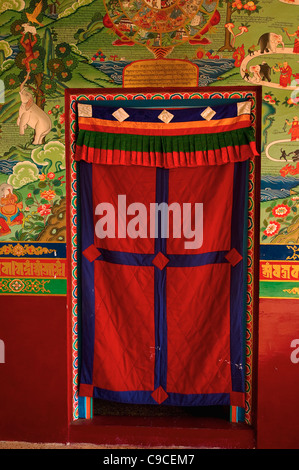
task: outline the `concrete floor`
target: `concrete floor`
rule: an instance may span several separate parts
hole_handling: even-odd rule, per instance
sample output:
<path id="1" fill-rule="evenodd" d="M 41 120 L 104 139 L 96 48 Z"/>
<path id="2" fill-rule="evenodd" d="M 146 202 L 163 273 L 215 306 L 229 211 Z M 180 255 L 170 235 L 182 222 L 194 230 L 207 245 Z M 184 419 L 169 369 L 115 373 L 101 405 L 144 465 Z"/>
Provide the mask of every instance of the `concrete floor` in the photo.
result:
<path id="1" fill-rule="evenodd" d="M 0 450 L 3 449 L 139 449 L 139 447 L 121 446 L 100 446 L 92 444 L 81 443 L 71 444 L 47 443 L 33 443 L 14 441 L 0 441 Z M 172 449 L 179 449 L 185 447 L 169 447 Z M 161 447 L 154 447 L 150 449 L 161 449 Z M 165 447 L 162 448 L 165 449 Z"/>
<path id="2" fill-rule="evenodd" d="M 137 447 L 117 446 L 99 446 L 91 444 L 70 444 L 48 443 L 32 443 L 13 441 L 12 442 L 8 441 L 2 441 L 0 444 L 0 449 L 131 449 Z"/>

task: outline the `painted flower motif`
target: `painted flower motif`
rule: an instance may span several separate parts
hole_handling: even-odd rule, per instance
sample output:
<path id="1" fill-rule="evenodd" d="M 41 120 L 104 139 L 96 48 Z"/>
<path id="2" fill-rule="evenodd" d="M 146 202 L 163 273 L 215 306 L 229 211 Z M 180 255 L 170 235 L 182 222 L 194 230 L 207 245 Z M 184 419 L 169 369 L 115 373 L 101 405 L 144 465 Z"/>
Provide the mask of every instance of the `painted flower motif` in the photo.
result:
<path id="1" fill-rule="evenodd" d="M 59 116 L 59 120 L 60 124 L 63 124 L 65 121 L 65 113 L 64 113 Z"/>
<path id="2" fill-rule="evenodd" d="M 287 100 L 287 104 L 291 105 L 295 105 L 298 104 L 299 98 L 297 97 L 295 98 L 290 98 Z"/>
<path id="3" fill-rule="evenodd" d="M 51 212 L 51 205 L 49 204 L 43 204 L 37 208 L 37 210 L 41 216 L 45 216 L 50 214 Z"/>
<path id="4" fill-rule="evenodd" d="M 254 2 L 252 1 L 247 2 L 244 6 L 245 9 L 248 9 L 252 11 L 256 9 L 256 6 Z"/>
<path id="5" fill-rule="evenodd" d="M 268 225 L 264 231 L 263 233 L 267 236 L 272 236 L 277 233 L 280 228 L 280 223 L 279 223 L 275 221 L 270 221 Z"/>
<path id="6" fill-rule="evenodd" d="M 263 99 L 266 101 L 268 101 L 272 100 L 272 96 L 268 94 L 266 95 L 265 95 Z"/>
<path id="7" fill-rule="evenodd" d="M 24 252 L 24 247 L 23 249 L 22 245 L 18 244 L 13 247 L 13 255 L 16 256 L 23 256 Z"/>
<path id="8" fill-rule="evenodd" d="M 55 177 L 55 173 L 51 172 L 50 171 L 47 175 L 48 178 L 50 179 L 54 179 Z"/>
<path id="9" fill-rule="evenodd" d="M 285 217 L 290 213 L 291 209 L 290 207 L 284 204 L 280 204 L 276 206 L 272 209 L 272 214 L 276 217 Z"/>
<path id="10" fill-rule="evenodd" d="M 43 172 L 40 176 L 39 174 L 39 178 L 42 182 L 43 181 L 46 179 L 46 176 Z"/>
<path id="11" fill-rule="evenodd" d="M 14 280 L 14 281 L 10 283 L 10 287 L 14 290 L 16 291 L 20 291 L 24 286 L 24 284 L 20 281 L 18 279 Z"/>
<path id="12" fill-rule="evenodd" d="M 294 196 L 290 199 L 293 201 L 295 201 L 299 200 L 299 196 Z"/>
<path id="13" fill-rule="evenodd" d="M 237 0 L 233 2 L 232 5 L 233 8 L 242 9 L 243 7 L 242 2 L 241 4 L 241 0 Z"/>
<path id="14" fill-rule="evenodd" d="M 32 195 L 33 194 L 29 193 L 27 195 L 28 198 L 32 197 Z"/>
<path id="15" fill-rule="evenodd" d="M 46 190 L 41 193 L 41 197 L 44 199 L 48 200 L 49 201 L 53 199 L 56 195 L 55 191 L 51 190 Z"/>

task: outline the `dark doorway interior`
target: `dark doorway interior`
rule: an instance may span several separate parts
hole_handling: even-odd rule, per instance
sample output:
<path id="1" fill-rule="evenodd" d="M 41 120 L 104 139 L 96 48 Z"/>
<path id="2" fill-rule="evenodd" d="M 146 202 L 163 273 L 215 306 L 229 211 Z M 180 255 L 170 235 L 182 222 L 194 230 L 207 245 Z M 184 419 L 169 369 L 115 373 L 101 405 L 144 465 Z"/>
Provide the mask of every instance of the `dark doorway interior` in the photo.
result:
<path id="1" fill-rule="evenodd" d="M 136 405 L 113 402 L 97 399 L 93 399 L 94 407 L 94 416 L 128 416 L 151 417 L 204 417 L 222 419 L 228 421 L 230 417 L 230 410 L 229 406 L 185 407 L 160 405 Z"/>

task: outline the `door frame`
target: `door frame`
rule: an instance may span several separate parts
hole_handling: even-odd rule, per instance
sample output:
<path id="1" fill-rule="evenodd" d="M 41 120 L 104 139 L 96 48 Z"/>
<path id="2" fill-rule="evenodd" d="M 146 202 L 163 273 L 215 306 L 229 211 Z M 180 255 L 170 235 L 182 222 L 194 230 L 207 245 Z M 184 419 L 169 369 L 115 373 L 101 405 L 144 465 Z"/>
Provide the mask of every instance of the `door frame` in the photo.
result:
<path id="1" fill-rule="evenodd" d="M 262 91 L 260 86 L 238 86 L 232 87 L 211 86 L 207 87 L 194 87 L 165 89 L 155 88 L 142 89 L 114 88 L 66 89 L 65 94 L 66 141 L 67 222 L 68 295 L 68 336 L 69 410 L 69 421 L 77 424 L 82 419 L 93 418 L 92 399 L 78 397 L 78 376 L 80 356 L 80 341 L 78 299 L 79 292 L 78 275 L 78 235 L 77 228 L 79 224 L 78 201 L 77 189 L 78 185 L 76 167 L 76 163 L 73 158 L 74 153 L 77 127 L 76 120 L 76 100 L 81 99 L 105 101 L 113 101 L 123 107 L 126 100 L 156 100 L 187 99 L 224 99 L 247 98 L 252 100 L 253 104 L 252 110 L 253 124 L 256 134 L 257 153 L 261 154 L 261 113 Z M 248 233 L 248 261 L 246 345 L 246 398 L 245 425 L 255 428 L 256 419 L 257 361 L 258 333 L 259 277 L 259 264 L 260 170 L 260 158 L 250 161 L 248 198 L 249 203 L 248 212 L 249 216 Z M 238 422 L 237 410 L 232 410 L 232 422 Z"/>

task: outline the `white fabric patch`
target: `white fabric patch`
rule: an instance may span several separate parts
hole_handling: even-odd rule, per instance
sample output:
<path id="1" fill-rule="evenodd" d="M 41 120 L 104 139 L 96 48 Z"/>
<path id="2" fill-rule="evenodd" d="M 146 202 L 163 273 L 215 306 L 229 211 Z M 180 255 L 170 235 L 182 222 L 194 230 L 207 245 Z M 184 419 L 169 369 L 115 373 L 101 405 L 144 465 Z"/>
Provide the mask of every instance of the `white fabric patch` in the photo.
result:
<path id="1" fill-rule="evenodd" d="M 216 113 L 212 108 L 208 107 L 201 113 L 201 115 L 204 119 L 209 121 L 210 120 L 213 118 Z"/>
<path id="2" fill-rule="evenodd" d="M 158 117 L 159 119 L 165 123 L 168 123 L 173 119 L 174 115 L 167 111 L 168 110 L 163 110 Z"/>
<path id="3" fill-rule="evenodd" d="M 244 114 L 250 114 L 251 112 L 251 102 L 249 101 L 244 101 L 246 102 L 241 102 L 237 103 L 237 108 L 238 116 Z"/>
<path id="4" fill-rule="evenodd" d="M 79 117 L 92 117 L 92 106 L 90 105 L 78 103 L 78 113 Z"/>
<path id="5" fill-rule="evenodd" d="M 122 108 L 120 108 L 113 113 L 112 114 L 120 123 L 129 117 L 129 114 Z"/>

